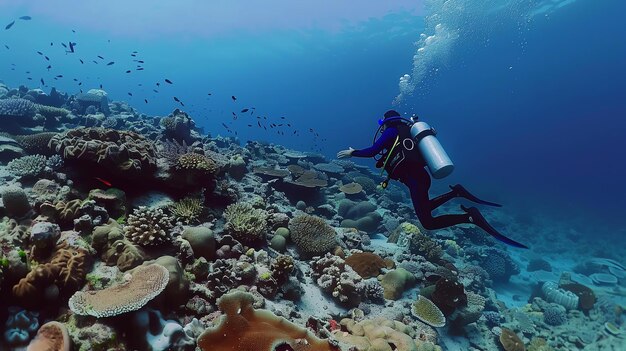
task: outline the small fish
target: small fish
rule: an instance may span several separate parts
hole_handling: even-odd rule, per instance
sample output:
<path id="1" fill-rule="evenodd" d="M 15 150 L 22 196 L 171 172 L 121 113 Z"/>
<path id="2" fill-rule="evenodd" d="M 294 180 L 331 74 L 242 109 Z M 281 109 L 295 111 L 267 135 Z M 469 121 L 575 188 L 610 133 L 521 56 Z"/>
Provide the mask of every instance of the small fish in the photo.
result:
<path id="1" fill-rule="evenodd" d="M 45 85 L 45 83 L 43 79 L 44 78 L 40 78 L 40 81 L 42 85 Z"/>
<path id="2" fill-rule="evenodd" d="M 61 45 L 65 48 L 67 48 L 67 45 L 65 43 L 61 43 Z M 51 44 L 52 44 L 52 43 L 51 42 Z"/>
<path id="3" fill-rule="evenodd" d="M 136 57 L 136 54 L 131 54 L 132 57 Z"/>
<path id="4" fill-rule="evenodd" d="M 47 61 L 51 61 L 50 60 L 48 56 L 44 56 L 44 57 Z"/>
<path id="5" fill-rule="evenodd" d="M 145 98 L 144 100 L 147 105 L 148 101 L 147 98 L 146 100 Z"/>
<path id="6" fill-rule="evenodd" d="M 229 129 L 228 126 L 224 123 L 221 124 L 225 127 L 223 128 Z"/>
<path id="7" fill-rule="evenodd" d="M 155 89 L 153 89 L 153 92 L 158 93 L 159 91 Z"/>
<path id="8" fill-rule="evenodd" d="M 160 87 L 160 83 L 158 82 L 155 84 L 159 87 Z"/>
<path id="9" fill-rule="evenodd" d="M 99 88 L 102 89 L 103 89 L 103 85 L 101 84 L 99 84 Z"/>
<path id="10" fill-rule="evenodd" d="M 235 101 L 237 100 L 236 96 L 232 95 L 234 96 L 231 96 L 231 98 L 234 102 Z"/>
<path id="11" fill-rule="evenodd" d="M 131 73 L 131 70 L 127 70 L 126 73 Z"/>
<path id="12" fill-rule="evenodd" d="M 70 30 L 74 33 L 76 33 L 76 31 L 74 29 Z"/>
<path id="13" fill-rule="evenodd" d="M 50 46 L 53 46 L 53 42 L 52 43 L 51 41 Z"/>
<path id="14" fill-rule="evenodd" d="M 257 121 L 258 126 L 260 129 L 261 126 L 260 121 Z"/>
<path id="15" fill-rule="evenodd" d="M 37 51 L 38 54 L 43 56 L 43 53 L 39 51 Z"/>
<path id="16" fill-rule="evenodd" d="M 93 63 L 98 64 L 98 62 L 94 60 L 92 60 Z"/>
<path id="17" fill-rule="evenodd" d="M 10 49 L 8 45 L 4 45 L 4 46 L 8 51 Z"/>
<path id="18" fill-rule="evenodd" d="M 98 177 L 93 177 L 97 180 L 109 187 L 113 186 L 111 185 L 113 184 L 108 181 Z"/>
<path id="19" fill-rule="evenodd" d="M 128 93 L 129 96 L 133 96 L 133 94 L 129 92 Z"/>
<path id="20" fill-rule="evenodd" d="M 15 23 L 15 21 L 12 22 L 5 26 L 5 30 L 7 30 L 11 28 Z"/>
<path id="21" fill-rule="evenodd" d="M 101 59 L 104 59 L 104 57 L 100 56 L 99 54 L 97 57 Z"/>
<path id="22" fill-rule="evenodd" d="M 208 93 L 208 96 L 211 96 L 212 94 L 213 93 Z"/>
<path id="23" fill-rule="evenodd" d="M 77 85 L 82 86 L 82 82 L 78 82 L 80 83 Z"/>
<path id="24" fill-rule="evenodd" d="M 63 78 L 63 75 L 57 75 L 56 78 Z"/>
<path id="25" fill-rule="evenodd" d="M 52 67 L 51 65 L 48 65 L 47 68 L 48 72 Z"/>
<path id="26" fill-rule="evenodd" d="M 283 116 L 281 116 L 280 119 L 285 119 L 285 117 Z"/>
<path id="27" fill-rule="evenodd" d="M 18 18 L 21 20 L 30 20 L 33 18 L 30 16 L 22 16 Z"/>
<path id="28" fill-rule="evenodd" d="M 70 51 L 68 52 L 66 50 L 66 53 L 74 53 L 75 52 L 74 50 L 74 46 L 77 44 L 70 41 L 69 44 Z"/>
<path id="29" fill-rule="evenodd" d="M 142 64 L 145 62 L 142 60 L 134 60 L 134 61 Z"/>
<path id="30" fill-rule="evenodd" d="M 249 111 L 249 109 L 247 108 L 245 108 L 241 110 L 241 113 L 245 113 Z"/>
<path id="31" fill-rule="evenodd" d="M 32 80 L 32 78 L 30 77 L 26 78 L 29 80 Z"/>
<path id="32" fill-rule="evenodd" d="M 76 78 L 74 78 L 73 81 L 77 82 L 79 80 Z"/>
<path id="33" fill-rule="evenodd" d="M 107 66 L 110 66 L 114 64 L 116 62 L 112 61 L 108 63 L 107 62 Z"/>
<path id="34" fill-rule="evenodd" d="M 172 81 L 168 80 L 170 79 L 165 79 L 164 81 L 169 84 L 173 84 Z"/>
<path id="35" fill-rule="evenodd" d="M 82 63 L 80 64 L 84 64 L 84 61 L 81 59 L 78 60 Z"/>
<path id="36" fill-rule="evenodd" d="M 186 106 L 182 103 L 184 102 L 182 102 L 176 97 L 174 97 L 174 99 L 177 103 L 178 101 L 182 106 Z"/>
<path id="37" fill-rule="evenodd" d="M 145 69 L 142 67 L 136 69 L 137 71 L 141 71 Z"/>

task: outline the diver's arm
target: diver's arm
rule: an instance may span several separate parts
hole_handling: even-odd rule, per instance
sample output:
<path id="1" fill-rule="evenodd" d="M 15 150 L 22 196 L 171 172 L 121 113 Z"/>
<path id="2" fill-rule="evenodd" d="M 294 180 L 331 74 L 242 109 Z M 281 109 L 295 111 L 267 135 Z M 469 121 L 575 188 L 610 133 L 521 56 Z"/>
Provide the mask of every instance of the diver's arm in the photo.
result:
<path id="1" fill-rule="evenodd" d="M 398 136 L 398 132 L 396 128 L 387 128 L 371 147 L 365 148 L 366 149 L 355 150 L 351 152 L 351 156 L 358 157 L 373 157 L 378 154 L 384 149 Z"/>

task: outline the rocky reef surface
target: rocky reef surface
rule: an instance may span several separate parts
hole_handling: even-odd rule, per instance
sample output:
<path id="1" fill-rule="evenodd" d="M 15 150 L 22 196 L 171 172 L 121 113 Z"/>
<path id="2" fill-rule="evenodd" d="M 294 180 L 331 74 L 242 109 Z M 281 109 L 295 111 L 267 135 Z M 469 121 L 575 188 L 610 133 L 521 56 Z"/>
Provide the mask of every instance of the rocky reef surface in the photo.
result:
<path id="1" fill-rule="evenodd" d="M 490 219 L 512 232 L 521 233 L 533 250 L 521 252 L 504 247 L 470 225 L 429 232 L 420 226 L 404 189 L 392 184 L 385 191 L 377 187 L 378 177 L 367 168 L 348 161 L 327 160 L 323 155 L 252 141 L 242 144 L 235 138 L 203 135 L 189 114 L 177 109 L 167 116 L 146 116 L 122 101 L 109 101 L 106 91 L 96 89 L 77 95 L 0 85 L 0 292 L 1 350 L 296 350 L 420 351 L 431 350 L 626 350 L 624 335 L 626 269 L 620 261 L 626 254 L 623 244 L 606 249 L 580 233 L 566 232 L 559 224 L 539 219 L 527 223 L 498 211 L 486 211 Z"/>

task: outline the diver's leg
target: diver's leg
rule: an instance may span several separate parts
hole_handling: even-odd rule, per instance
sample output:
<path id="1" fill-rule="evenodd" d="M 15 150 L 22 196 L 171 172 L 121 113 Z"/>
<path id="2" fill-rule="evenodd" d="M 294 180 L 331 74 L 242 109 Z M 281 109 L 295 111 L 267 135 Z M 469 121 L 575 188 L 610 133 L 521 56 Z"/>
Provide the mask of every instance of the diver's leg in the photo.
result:
<path id="1" fill-rule="evenodd" d="M 453 190 L 438 196 L 430 200 L 431 205 L 432 209 L 433 210 L 437 208 L 446 202 L 456 197 L 458 197 L 458 194 Z"/>
<path id="2" fill-rule="evenodd" d="M 420 222 L 425 229 L 430 230 L 439 229 L 463 223 L 470 223 L 468 214 L 452 214 L 433 217 L 431 212 L 434 208 L 432 202 L 429 198 L 428 191 L 431 182 L 428 174 L 424 171 L 425 174 L 417 173 L 403 179 L 403 183 L 409 188 L 415 212 Z"/>
<path id="3" fill-rule="evenodd" d="M 450 186 L 451 190 L 451 193 L 455 193 L 456 198 L 457 197 L 462 197 L 473 202 L 480 204 L 488 205 L 490 206 L 501 207 L 502 205 L 480 199 L 472 194 L 460 184 L 457 184 L 453 186 Z"/>

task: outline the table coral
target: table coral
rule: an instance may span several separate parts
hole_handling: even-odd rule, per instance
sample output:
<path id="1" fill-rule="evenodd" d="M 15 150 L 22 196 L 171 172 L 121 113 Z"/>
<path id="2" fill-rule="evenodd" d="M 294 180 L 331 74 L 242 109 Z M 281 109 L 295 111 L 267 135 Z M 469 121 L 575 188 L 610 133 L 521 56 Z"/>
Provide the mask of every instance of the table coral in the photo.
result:
<path id="1" fill-rule="evenodd" d="M 128 274 L 124 283 L 101 290 L 93 291 L 78 291 L 71 297 L 68 303 L 71 310 L 75 313 L 81 315 L 91 315 L 100 318 L 114 316 L 139 309 L 162 292 L 165 288 L 169 280 L 169 273 L 165 267 L 157 264 L 138 267 L 132 275 Z"/>
<path id="2" fill-rule="evenodd" d="M 254 300 L 251 294 L 240 291 L 236 291 L 221 297 L 218 301 L 218 305 L 223 314 L 218 325 L 205 331 L 197 340 L 198 347 L 204 351 L 272 351 L 278 349 L 290 349 L 296 351 L 339 351 L 338 347 L 331 345 L 328 340 L 319 339 L 306 330 L 292 323 L 265 310 L 256 310 L 252 307 Z"/>
<path id="3" fill-rule="evenodd" d="M 346 264 L 353 268 L 359 275 L 365 279 L 378 276 L 382 268 L 390 268 L 394 263 L 385 260 L 379 256 L 373 253 L 367 252 L 363 252 L 361 253 L 355 253 L 349 256 L 345 260 Z"/>
<path id="4" fill-rule="evenodd" d="M 444 315 L 438 307 L 431 301 L 423 296 L 419 295 L 416 301 L 412 305 L 412 311 L 413 315 L 423 322 L 431 326 L 436 327 L 442 327 L 446 324 L 446 319 Z"/>
<path id="5" fill-rule="evenodd" d="M 499 339 L 501 344 L 506 351 L 525 351 L 525 346 L 521 339 L 512 331 L 503 327 Z"/>

